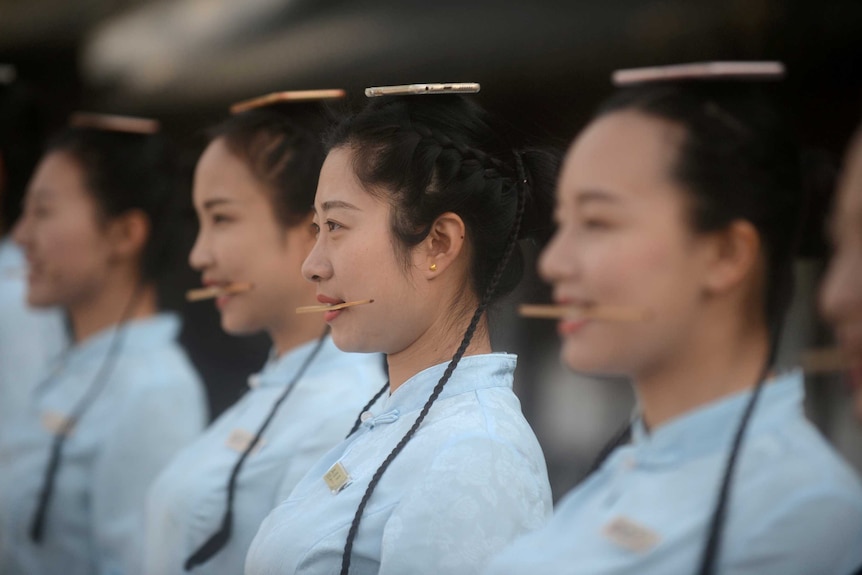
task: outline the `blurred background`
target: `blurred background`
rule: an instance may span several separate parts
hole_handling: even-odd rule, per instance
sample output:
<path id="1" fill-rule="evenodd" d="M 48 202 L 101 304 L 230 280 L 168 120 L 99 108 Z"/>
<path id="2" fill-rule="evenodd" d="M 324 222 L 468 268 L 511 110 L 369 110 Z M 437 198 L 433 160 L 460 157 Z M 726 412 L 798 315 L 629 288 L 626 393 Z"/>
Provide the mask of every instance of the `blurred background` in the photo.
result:
<path id="1" fill-rule="evenodd" d="M 829 333 L 816 317 L 815 296 L 828 250 L 821 233 L 834 179 L 845 146 L 862 114 L 862 8 L 860 0 L 559 0 L 351 0 L 0 0 L 0 65 L 0 83 L 24 84 L 38 100 L 45 135 L 59 128 L 74 109 L 157 117 L 179 144 L 179 151 L 189 174 L 205 142 L 202 130 L 224 117 L 230 103 L 275 90 L 342 87 L 359 103 L 365 86 L 419 82 L 476 81 L 482 83 L 481 102 L 539 142 L 565 146 L 588 119 L 597 103 L 612 90 L 608 77 L 615 68 L 720 59 L 781 59 L 790 73 L 778 92 L 803 142 L 810 147 L 821 168 L 811 175 L 817 190 L 798 270 L 797 297 L 781 355 L 783 365 L 792 365 L 806 348 L 829 345 Z M 536 278 L 528 278 L 522 289 L 494 312 L 495 348 L 521 354 L 516 389 L 545 450 L 556 498 L 583 476 L 600 447 L 629 416 L 633 399 L 626 383 L 572 375 L 559 365 L 553 323 L 519 319 L 514 312 L 514 301 L 542 301 L 548 295 Z M 181 339 L 207 382 L 214 416 L 243 392 L 247 375 L 261 367 L 268 349 L 265 338 L 230 338 L 221 332 L 213 306 L 184 304 L 181 293 L 198 279 L 184 266 L 179 266 L 169 285 L 163 286 L 163 299 L 187 318 Z M 849 402 L 838 377 L 809 378 L 810 416 L 857 467 L 862 471 L 862 432 L 850 416 Z M 188 214 L 188 247 L 197 229 L 192 213 Z"/>

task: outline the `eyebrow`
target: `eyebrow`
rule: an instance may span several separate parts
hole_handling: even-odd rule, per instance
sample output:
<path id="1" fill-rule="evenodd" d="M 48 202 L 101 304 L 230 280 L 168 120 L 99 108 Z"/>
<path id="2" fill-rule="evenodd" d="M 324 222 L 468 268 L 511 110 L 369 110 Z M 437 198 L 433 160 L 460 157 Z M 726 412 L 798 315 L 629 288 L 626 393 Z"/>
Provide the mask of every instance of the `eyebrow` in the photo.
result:
<path id="1" fill-rule="evenodd" d="M 619 203 L 619 198 L 611 193 L 600 189 L 587 189 L 577 192 L 575 200 L 576 204 L 580 205 L 594 201 L 610 203 Z"/>
<path id="2" fill-rule="evenodd" d="M 204 210 L 208 210 L 221 205 L 226 204 L 232 203 L 233 200 L 226 198 L 212 198 L 214 199 L 209 199 L 204 202 L 202 206 Z"/>
<path id="3" fill-rule="evenodd" d="M 324 201 L 321 206 L 323 213 L 331 210 L 340 208 L 344 209 L 361 211 L 358 207 L 354 205 L 344 201 L 338 200 Z"/>

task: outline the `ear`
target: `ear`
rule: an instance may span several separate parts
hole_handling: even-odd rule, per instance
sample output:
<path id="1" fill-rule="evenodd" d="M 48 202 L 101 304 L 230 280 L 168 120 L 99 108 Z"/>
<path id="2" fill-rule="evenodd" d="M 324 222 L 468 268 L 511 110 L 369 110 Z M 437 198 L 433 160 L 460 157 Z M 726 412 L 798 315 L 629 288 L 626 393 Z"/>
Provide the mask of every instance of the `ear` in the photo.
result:
<path id="1" fill-rule="evenodd" d="M 706 288 L 709 293 L 717 295 L 733 290 L 751 276 L 753 271 L 757 268 L 761 250 L 760 236 L 756 229 L 748 220 L 736 220 L 725 229 L 712 235 L 713 248 L 706 276 Z"/>
<path id="2" fill-rule="evenodd" d="M 149 219 L 143 211 L 138 209 L 132 209 L 118 216 L 112 217 L 108 223 L 106 232 L 107 238 L 110 243 L 112 254 L 119 259 L 129 259 L 141 256 L 150 234 L 151 228 Z"/>
<path id="3" fill-rule="evenodd" d="M 465 248 L 466 227 L 460 216 L 451 212 L 446 212 L 437 218 L 432 225 L 430 232 L 421 245 L 421 250 L 416 250 L 417 256 L 414 262 L 419 267 L 419 271 L 428 279 L 432 279 L 442 274 L 457 261 Z"/>

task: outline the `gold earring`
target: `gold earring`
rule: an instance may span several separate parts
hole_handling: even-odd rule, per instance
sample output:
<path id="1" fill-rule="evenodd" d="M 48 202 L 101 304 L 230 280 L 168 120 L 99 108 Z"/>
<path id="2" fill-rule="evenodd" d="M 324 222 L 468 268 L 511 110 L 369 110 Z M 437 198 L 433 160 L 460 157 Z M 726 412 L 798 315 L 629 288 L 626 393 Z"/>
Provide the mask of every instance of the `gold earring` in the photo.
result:
<path id="1" fill-rule="evenodd" d="M 429 267 L 429 268 L 431 271 L 435 271 L 437 270 L 437 266 L 436 263 L 432 263 Z"/>

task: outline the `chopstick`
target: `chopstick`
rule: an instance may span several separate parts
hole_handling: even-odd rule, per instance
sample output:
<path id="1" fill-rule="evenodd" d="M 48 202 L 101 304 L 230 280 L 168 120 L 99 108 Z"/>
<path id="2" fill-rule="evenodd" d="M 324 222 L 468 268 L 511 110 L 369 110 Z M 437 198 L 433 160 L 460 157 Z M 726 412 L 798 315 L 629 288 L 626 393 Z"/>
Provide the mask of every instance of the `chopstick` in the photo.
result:
<path id="1" fill-rule="evenodd" d="M 368 299 L 366 300 L 362 300 L 331 305 L 328 304 L 322 305 L 304 306 L 296 308 L 295 312 L 298 314 L 302 314 L 319 312 L 334 311 L 354 306 L 373 303 L 374 299 Z"/>
<path id="2" fill-rule="evenodd" d="M 839 348 L 821 348 L 805 350 L 802 355 L 801 366 L 805 372 L 811 374 L 821 374 L 839 372 L 849 369 L 851 366 L 849 359 L 843 351 Z"/>
<path id="3" fill-rule="evenodd" d="M 519 307 L 519 314 L 524 317 L 540 319 L 562 319 L 566 318 L 579 319 L 592 319 L 608 321 L 629 322 L 637 322 L 649 319 L 650 315 L 647 311 L 631 308 L 608 306 L 592 306 L 588 307 L 565 305 L 539 304 L 524 304 Z"/>
<path id="4" fill-rule="evenodd" d="M 223 295 L 233 295 L 249 291 L 254 288 L 251 283 L 243 282 L 229 284 L 225 286 L 212 286 L 201 288 L 193 289 L 186 292 L 186 297 L 187 301 L 193 302 L 205 300 L 219 297 Z"/>

